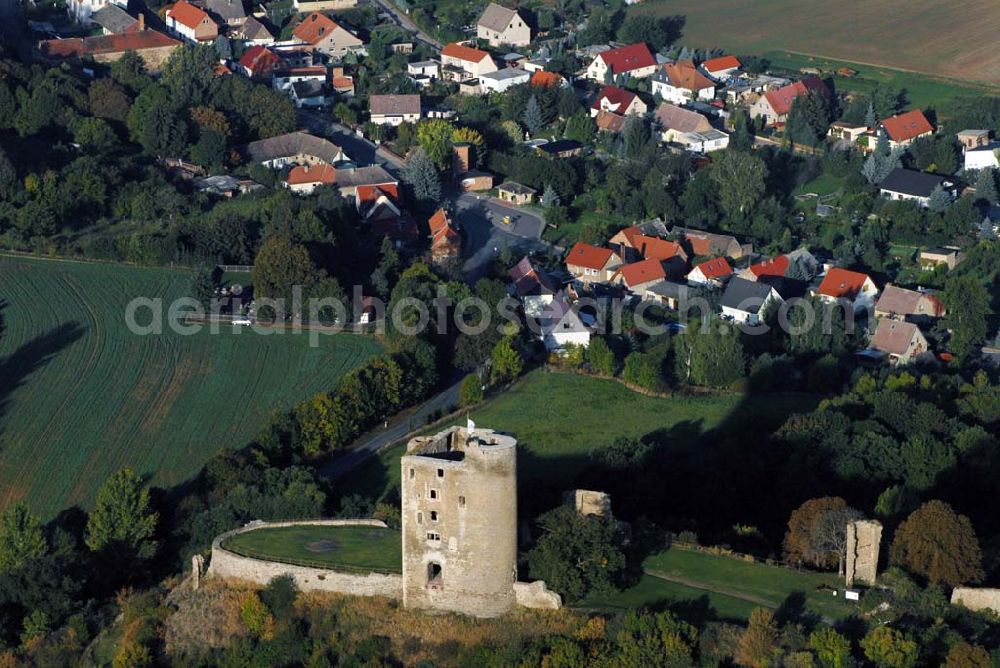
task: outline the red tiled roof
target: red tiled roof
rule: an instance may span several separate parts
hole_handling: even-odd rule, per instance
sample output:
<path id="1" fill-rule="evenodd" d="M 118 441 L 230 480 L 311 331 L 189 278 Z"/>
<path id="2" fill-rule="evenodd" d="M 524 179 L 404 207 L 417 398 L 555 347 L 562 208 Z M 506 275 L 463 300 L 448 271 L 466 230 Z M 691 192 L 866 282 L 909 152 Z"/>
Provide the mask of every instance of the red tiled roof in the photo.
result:
<path id="1" fill-rule="evenodd" d="M 612 74 L 616 75 L 645 67 L 656 66 L 656 60 L 645 43 L 638 43 L 604 51 L 597 56 L 611 68 Z"/>
<path id="2" fill-rule="evenodd" d="M 293 35 L 297 38 L 310 44 L 315 44 L 340 27 L 337 23 L 327 16 L 314 11 L 294 28 Z"/>
<path id="3" fill-rule="evenodd" d="M 373 203 L 384 195 L 390 198 L 391 200 L 396 201 L 399 197 L 397 184 L 384 184 L 380 185 L 359 185 L 356 189 L 356 196 L 359 203 Z"/>
<path id="4" fill-rule="evenodd" d="M 631 240 L 635 248 L 637 248 L 645 259 L 655 259 L 661 261 L 665 261 L 679 255 L 684 257 L 684 252 L 681 246 L 677 242 L 664 240 L 659 238 L 640 235 L 639 237 Z"/>
<path id="5" fill-rule="evenodd" d="M 768 259 L 756 264 L 750 266 L 748 270 L 758 278 L 765 276 L 784 277 L 790 264 L 789 259 L 785 254 L 772 259 Z"/>
<path id="6" fill-rule="evenodd" d="M 910 140 L 924 134 L 933 132 L 933 127 L 921 110 L 917 109 L 885 119 L 881 124 L 891 140 L 898 142 Z"/>
<path id="7" fill-rule="evenodd" d="M 349 89 L 353 89 L 354 85 L 353 81 L 353 77 L 347 76 L 343 76 L 339 77 L 332 77 L 331 84 L 335 90 Z"/>
<path id="8" fill-rule="evenodd" d="M 40 42 L 40 50 L 44 56 L 55 57 L 81 57 L 87 55 L 122 52 L 131 50 L 138 51 L 146 49 L 180 45 L 180 42 L 154 30 L 148 29 L 140 32 L 81 38 L 47 40 Z"/>
<path id="9" fill-rule="evenodd" d="M 739 68 L 742 64 L 735 56 L 729 55 L 718 57 L 707 60 L 702 63 L 702 67 L 707 71 L 711 73 L 732 68 Z"/>
<path id="10" fill-rule="evenodd" d="M 656 280 L 661 280 L 666 278 L 666 273 L 660 261 L 655 259 L 647 259 L 639 262 L 631 263 L 623 266 L 618 270 L 627 285 L 631 287 L 644 283 Z"/>
<path id="11" fill-rule="evenodd" d="M 828 271 L 818 289 L 819 293 L 836 299 L 845 298 L 853 300 L 861 290 L 868 276 L 865 274 L 840 268 L 833 268 Z"/>
<path id="12" fill-rule="evenodd" d="M 664 64 L 664 70 L 672 86 L 692 91 L 696 91 L 714 87 L 715 83 L 699 72 L 691 61 L 677 61 L 679 62 Z"/>
<path id="13" fill-rule="evenodd" d="M 239 60 L 239 64 L 252 74 L 252 76 L 258 76 L 271 71 L 281 62 L 281 58 L 265 47 L 257 45 L 248 49 Z"/>
<path id="14" fill-rule="evenodd" d="M 613 255 L 613 251 L 606 248 L 602 248 L 581 242 L 577 242 L 572 248 L 566 258 L 566 265 L 577 266 L 597 270 L 603 269 Z"/>
<path id="15" fill-rule="evenodd" d="M 201 9 L 183 0 L 172 6 L 167 12 L 169 17 L 191 29 L 195 29 L 206 19 L 211 20 L 208 14 Z"/>
<path id="16" fill-rule="evenodd" d="M 788 113 L 795 98 L 813 91 L 828 96 L 829 92 L 824 82 L 817 77 L 809 77 L 775 90 L 766 92 L 765 96 L 775 113 L 779 115 L 784 115 Z"/>
<path id="17" fill-rule="evenodd" d="M 720 257 L 709 260 L 698 265 L 694 268 L 701 271 L 702 275 L 707 279 L 721 278 L 732 274 L 732 268 L 726 258 Z"/>
<path id="18" fill-rule="evenodd" d="M 290 185 L 300 185 L 313 183 L 332 184 L 336 182 L 336 170 L 331 166 L 325 164 L 321 166 L 297 166 L 290 170 L 286 182 Z"/>
<path id="19" fill-rule="evenodd" d="M 533 86 L 544 87 L 554 87 L 560 85 L 563 79 L 563 77 L 557 73 L 541 70 L 534 72 L 530 80 L 530 84 Z"/>
<path id="20" fill-rule="evenodd" d="M 454 229 L 451 222 L 443 208 L 439 208 L 431 217 L 428 221 L 432 239 L 432 246 L 438 248 L 450 246 L 456 244 L 460 241 L 461 237 L 460 233 Z"/>
<path id="21" fill-rule="evenodd" d="M 620 112 L 624 112 L 632 103 L 636 96 L 632 93 L 623 89 L 613 86 L 604 86 L 600 92 L 592 105 L 593 110 L 602 110 L 601 102 L 606 99 L 610 105 L 614 106 L 615 111 Z"/>
<path id="22" fill-rule="evenodd" d="M 449 43 L 442 48 L 441 55 L 469 62 L 478 63 L 490 55 L 486 52 L 472 47 L 465 46 L 457 43 Z"/>

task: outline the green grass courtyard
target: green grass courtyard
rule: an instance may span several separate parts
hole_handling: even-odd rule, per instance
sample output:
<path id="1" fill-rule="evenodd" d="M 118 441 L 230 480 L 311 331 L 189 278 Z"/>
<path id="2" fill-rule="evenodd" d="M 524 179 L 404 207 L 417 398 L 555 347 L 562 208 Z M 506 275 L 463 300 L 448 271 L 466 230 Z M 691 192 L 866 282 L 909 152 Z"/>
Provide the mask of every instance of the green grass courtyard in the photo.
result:
<path id="1" fill-rule="evenodd" d="M 238 534 L 226 540 L 222 545 L 226 549 L 245 556 L 300 565 L 356 572 L 401 572 L 401 533 L 397 530 L 368 526 L 297 525 L 299 526 L 267 527 Z"/>

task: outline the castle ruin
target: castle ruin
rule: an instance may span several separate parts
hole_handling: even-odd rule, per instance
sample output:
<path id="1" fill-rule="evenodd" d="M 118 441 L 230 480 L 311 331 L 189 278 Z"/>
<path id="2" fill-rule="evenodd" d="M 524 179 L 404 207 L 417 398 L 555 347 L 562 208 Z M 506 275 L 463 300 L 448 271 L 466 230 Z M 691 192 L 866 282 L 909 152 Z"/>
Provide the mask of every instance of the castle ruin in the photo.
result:
<path id="1" fill-rule="evenodd" d="M 853 586 L 855 582 L 868 585 L 874 585 L 876 581 L 881 537 L 883 527 L 880 522 L 873 520 L 856 520 L 848 523 L 846 541 L 846 567 L 845 580 L 848 587 Z"/>
<path id="2" fill-rule="evenodd" d="M 406 608 L 444 610 L 486 617 L 499 616 L 513 609 L 517 602 L 515 590 L 517 550 L 516 463 L 516 439 L 470 425 L 471 428 L 453 427 L 433 436 L 412 438 L 402 459 L 402 541 L 403 601 Z"/>

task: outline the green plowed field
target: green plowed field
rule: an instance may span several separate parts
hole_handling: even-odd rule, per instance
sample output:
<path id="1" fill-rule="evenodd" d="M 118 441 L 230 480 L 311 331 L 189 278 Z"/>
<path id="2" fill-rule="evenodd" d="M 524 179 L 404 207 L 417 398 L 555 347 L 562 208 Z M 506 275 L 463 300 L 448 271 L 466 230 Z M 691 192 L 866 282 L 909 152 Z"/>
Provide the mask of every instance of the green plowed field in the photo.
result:
<path id="1" fill-rule="evenodd" d="M 210 456 L 222 450 L 245 447 L 275 411 L 282 411 L 320 391 L 330 389 L 342 375 L 382 350 L 374 339 L 348 334 L 320 337 L 320 346 L 311 348 L 306 334 L 256 334 L 248 328 L 221 327 L 221 332 L 183 336 L 165 327 L 162 334 L 142 336 L 131 333 L 125 323 L 126 305 L 135 297 L 163 298 L 165 304 L 188 293 L 189 272 L 0 256 L 0 503 L 0 508 L 15 499 L 27 499 L 33 512 L 47 518 L 72 505 L 88 506 L 102 480 L 121 467 L 130 466 L 158 486 L 172 486 L 193 476 Z"/>

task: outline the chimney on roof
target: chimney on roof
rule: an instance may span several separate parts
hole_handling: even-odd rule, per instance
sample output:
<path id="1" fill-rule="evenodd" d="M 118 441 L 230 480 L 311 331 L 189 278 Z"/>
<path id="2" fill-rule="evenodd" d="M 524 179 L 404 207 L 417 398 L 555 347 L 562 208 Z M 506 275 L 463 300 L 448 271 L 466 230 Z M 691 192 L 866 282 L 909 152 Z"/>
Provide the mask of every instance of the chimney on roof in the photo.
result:
<path id="1" fill-rule="evenodd" d="M 469 171 L 471 167 L 471 144 L 465 143 L 461 143 L 453 145 L 452 168 L 453 173 L 456 177 Z"/>
<path id="2" fill-rule="evenodd" d="M 138 30 L 141 32 L 146 29 L 145 22 L 144 14 L 141 10 L 138 15 Z"/>

